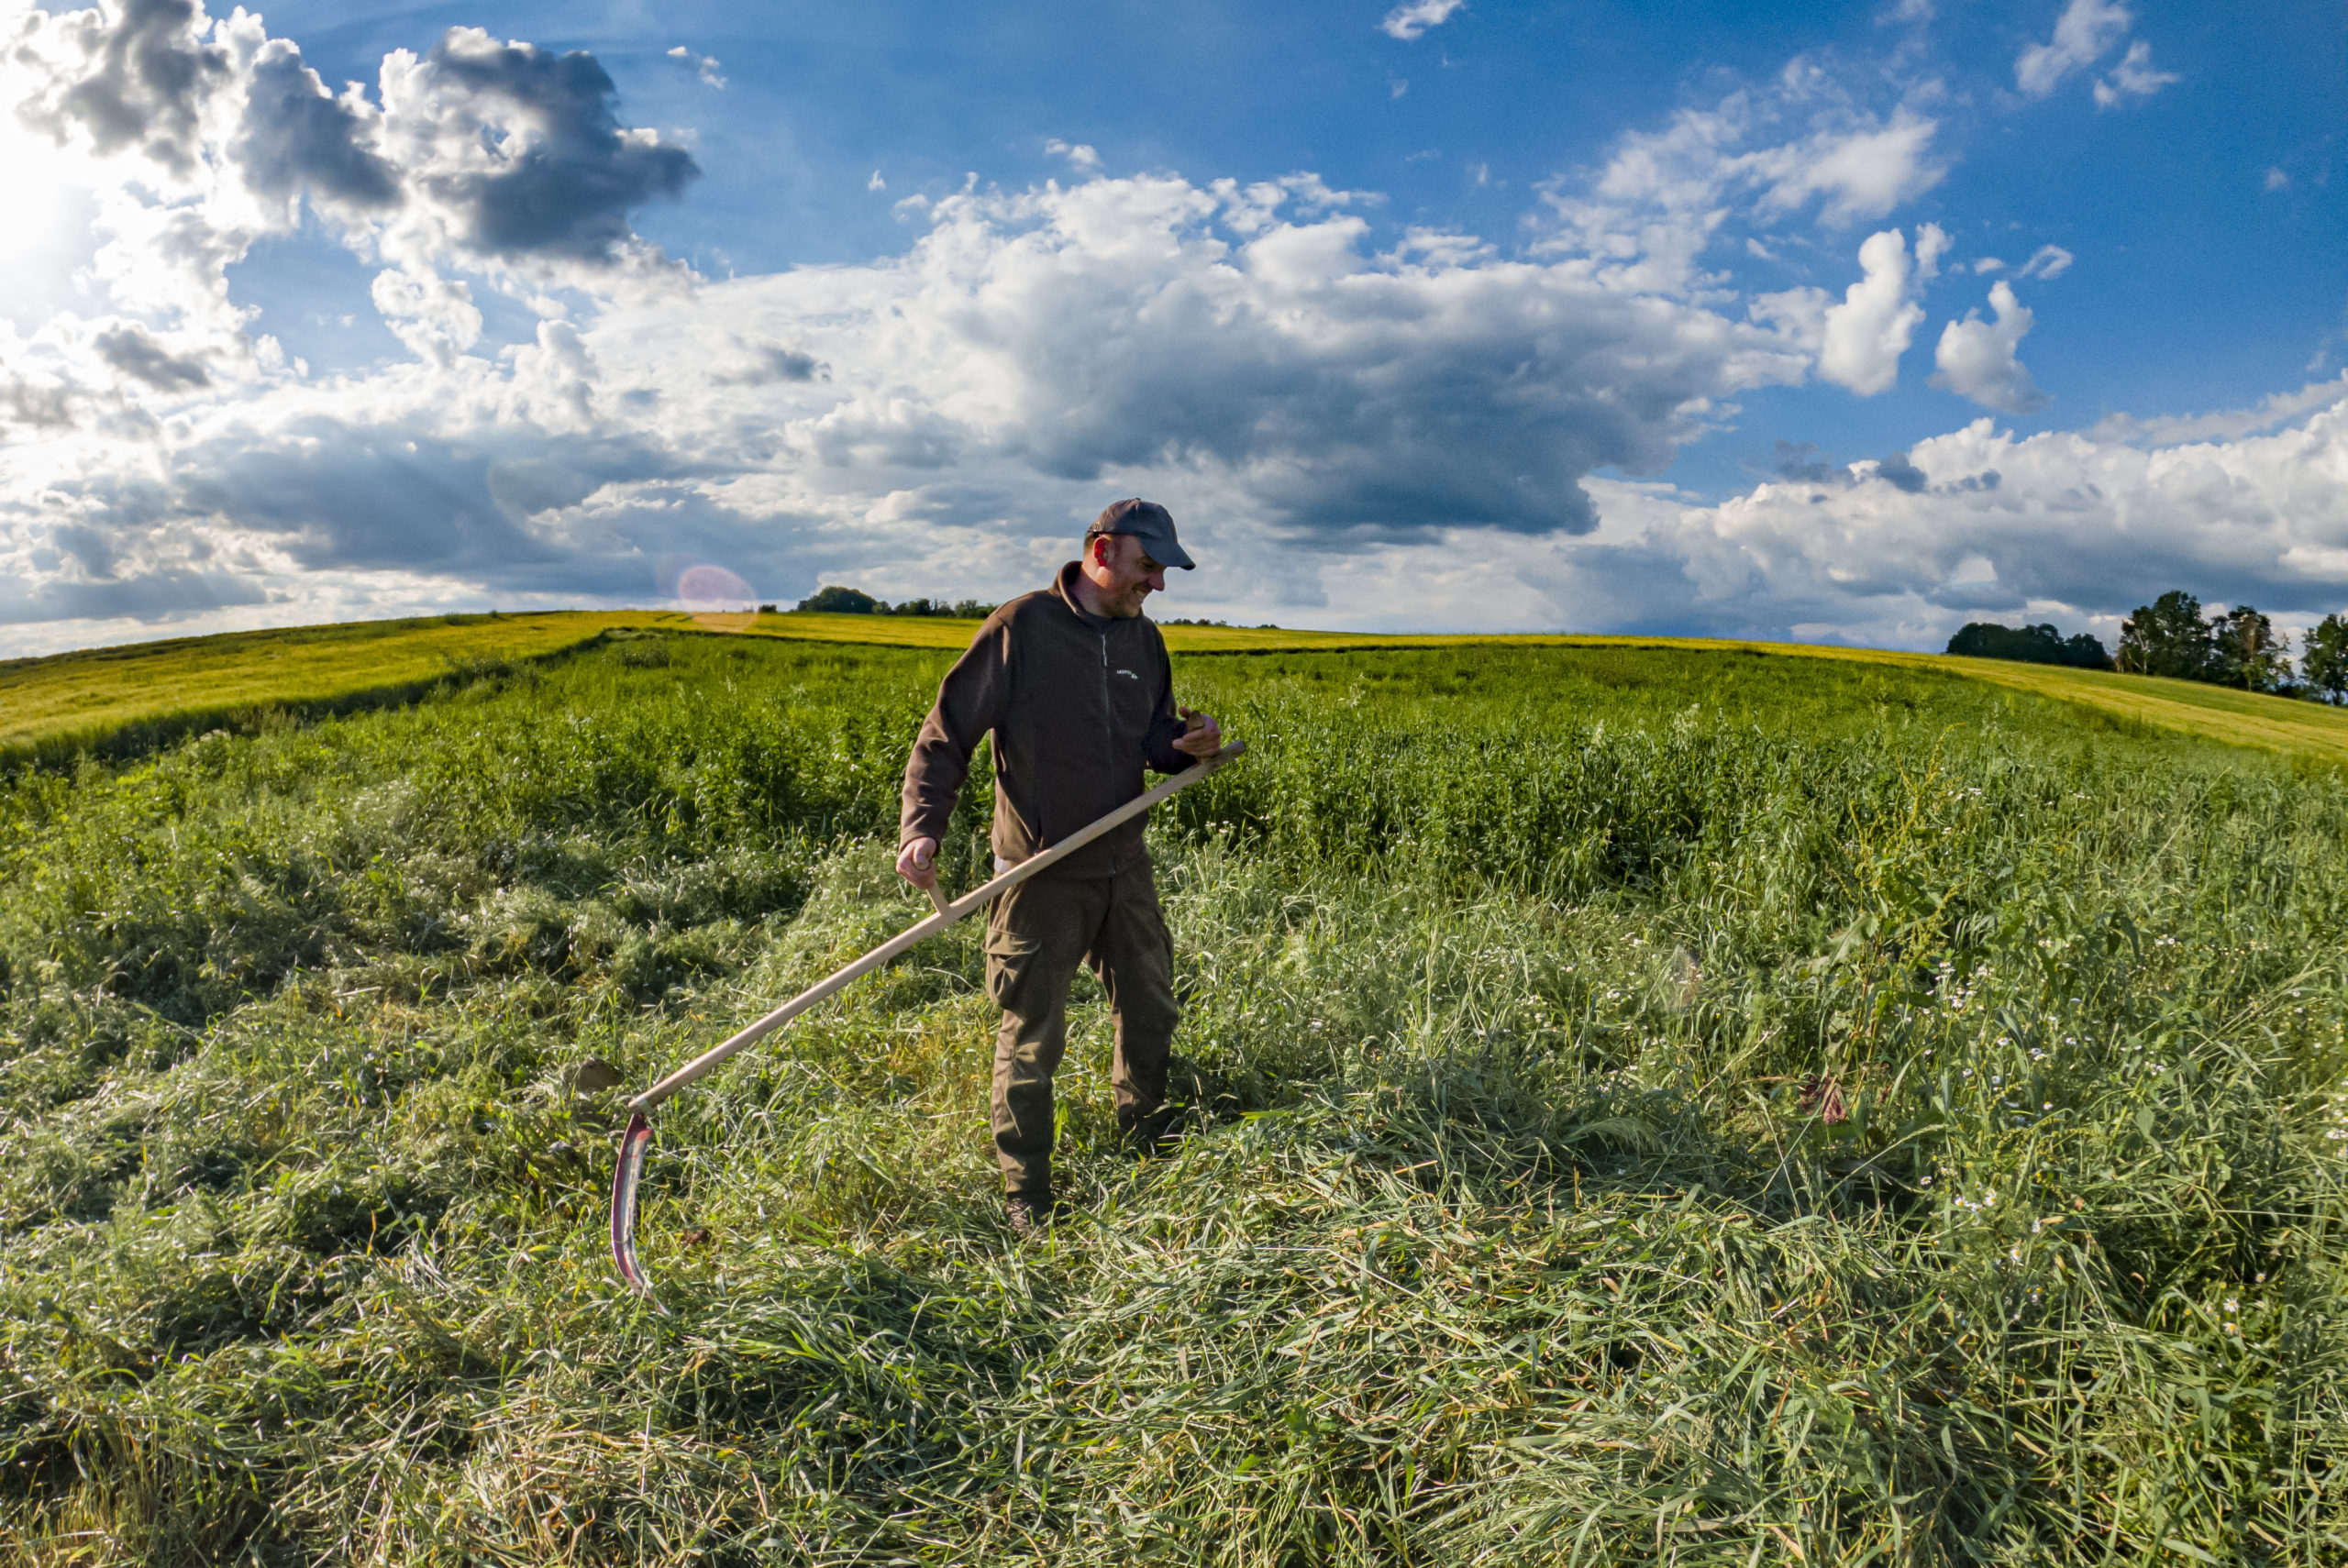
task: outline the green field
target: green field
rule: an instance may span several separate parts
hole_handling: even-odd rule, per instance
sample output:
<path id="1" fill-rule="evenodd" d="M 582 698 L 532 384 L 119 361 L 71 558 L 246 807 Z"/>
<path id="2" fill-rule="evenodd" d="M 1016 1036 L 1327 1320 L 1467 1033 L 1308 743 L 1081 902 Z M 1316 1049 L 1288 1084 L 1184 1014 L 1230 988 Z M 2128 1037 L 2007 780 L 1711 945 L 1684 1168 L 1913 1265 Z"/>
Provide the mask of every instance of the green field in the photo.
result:
<path id="1" fill-rule="evenodd" d="M 505 618 L 543 640 L 484 648 L 492 622 L 277 641 L 275 673 L 226 659 L 205 722 L 139 684 L 139 656 L 78 657 L 90 701 L 34 731 L 0 687 L 11 745 L 47 759 L 0 780 L 0 1562 L 33 1563 L 2180 1563 L 2337 1564 L 2348 1547 L 2348 797 L 2334 713 L 2204 690 L 1973 662 L 1583 638 L 1270 649 L 1268 632 L 1178 642 L 1180 692 L 1250 743 L 1246 759 L 1158 812 L 1152 834 L 1186 1000 L 1176 1080 L 1191 1118 L 1171 1156 L 1136 1164 L 1114 1146 L 1100 993 L 1082 980 L 1063 1084 L 1063 1173 L 1080 1213 L 1042 1240 L 1005 1232 L 983 1115 L 992 1027 L 971 925 L 913 953 L 662 1109 L 640 1237 L 668 1311 L 639 1307 L 612 1276 L 604 1231 L 616 1096 L 576 1088 L 591 1057 L 639 1087 L 926 910 L 888 870 L 903 754 L 966 624 L 782 615 L 707 629 L 640 618 Z M 984 768 L 944 845 L 958 888 L 982 874 Z M 313 657 L 352 683 L 303 685 Z"/>
<path id="2" fill-rule="evenodd" d="M 240 729 L 282 717 L 307 717 L 412 699 L 449 676 L 567 654 L 615 635 L 688 632 L 909 648 L 959 650 L 969 643 L 973 621 L 852 614 L 703 614 L 643 611 L 472 614 L 244 633 L 132 645 L 0 663 L 0 761 L 70 756 L 91 749 L 126 753 L 219 724 Z M 1419 636 L 1213 626 L 1168 626 L 1165 635 L 1178 654 L 1251 654 L 1484 647 L 1641 648 L 1839 660 L 1945 671 L 2082 705 L 2143 724 L 2336 763 L 2348 761 L 2348 711 L 2191 682 L 1986 660 L 1825 646 L 1606 636 Z"/>

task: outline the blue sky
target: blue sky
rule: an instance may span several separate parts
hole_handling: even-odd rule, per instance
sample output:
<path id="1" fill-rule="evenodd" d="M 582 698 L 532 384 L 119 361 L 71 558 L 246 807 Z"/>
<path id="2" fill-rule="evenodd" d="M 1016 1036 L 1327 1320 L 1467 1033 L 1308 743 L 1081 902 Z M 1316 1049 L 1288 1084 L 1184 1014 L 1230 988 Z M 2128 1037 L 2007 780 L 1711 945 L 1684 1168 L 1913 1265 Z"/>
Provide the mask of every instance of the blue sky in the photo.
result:
<path id="1" fill-rule="evenodd" d="M 0 640 L 21 651 L 192 629 L 493 604 L 659 603 L 700 563 L 774 601 L 844 580 L 893 595 L 1005 596 L 1040 580 L 1088 512 L 1124 492 L 1164 498 L 1206 549 L 1164 611 L 1335 626 L 1666 630 L 1931 646 L 1967 618 L 2043 619 L 2099 631 L 2165 587 L 2257 602 L 2295 625 L 2348 603 L 2348 20 L 2330 0 L 2235 8 L 2100 0 L 1887 0 L 1855 6 L 275 6 L 256 20 L 145 0 L 135 6 L 14 13 L 17 236 L 0 239 L 13 333 L 0 338 Z"/>

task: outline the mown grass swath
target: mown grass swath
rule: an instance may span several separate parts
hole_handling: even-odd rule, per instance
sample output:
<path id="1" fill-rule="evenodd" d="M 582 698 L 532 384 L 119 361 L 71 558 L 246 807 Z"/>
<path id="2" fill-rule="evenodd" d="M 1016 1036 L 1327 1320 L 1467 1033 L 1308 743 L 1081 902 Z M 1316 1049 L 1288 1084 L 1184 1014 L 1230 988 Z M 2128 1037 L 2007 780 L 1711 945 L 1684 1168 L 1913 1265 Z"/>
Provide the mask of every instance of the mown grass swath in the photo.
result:
<path id="1" fill-rule="evenodd" d="M 615 1100 L 575 1075 L 593 1056 L 638 1086 L 922 912 L 887 868 L 902 756 L 949 653 L 640 635 L 383 711 L 180 744 L 143 760 L 17 774 L 0 798 L 9 1154 L 0 1182 L 0 1558 L 30 1562 L 2334 1562 L 2348 1552 L 2348 1276 L 2341 1229 L 2348 1144 L 2348 789 L 2332 770 L 2204 745 L 1932 670 L 1673 650 L 1494 648 L 1186 660 L 1177 677 L 1251 752 L 1160 814 L 1156 840 L 1188 999 L 1179 1076 L 1194 1127 L 1173 1158 L 1136 1165 L 1115 1154 L 1099 996 L 1082 992 L 1064 1095 L 1076 1220 L 1039 1242 L 1006 1236 L 981 1120 L 991 1032 L 974 930 L 924 947 L 666 1110 L 642 1240 L 673 1315 L 641 1309 L 609 1274 L 601 1225 Z M 981 872 L 984 777 L 944 846 L 955 886 Z"/>
<path id="2" fill-rule="evenodd" d="M 214 727 L 252 728 L 414 700 L 449 679 L 487 673 L 582 646 L 607 630 L 664 620 L 690 626 L 684 616 L 564 612 L 515 615 L 472 614 L 259 631 L 96 648 L 43 657 L 0 660 L 0 762 L 66 761 L 82 755 L 131 756 Z"/>

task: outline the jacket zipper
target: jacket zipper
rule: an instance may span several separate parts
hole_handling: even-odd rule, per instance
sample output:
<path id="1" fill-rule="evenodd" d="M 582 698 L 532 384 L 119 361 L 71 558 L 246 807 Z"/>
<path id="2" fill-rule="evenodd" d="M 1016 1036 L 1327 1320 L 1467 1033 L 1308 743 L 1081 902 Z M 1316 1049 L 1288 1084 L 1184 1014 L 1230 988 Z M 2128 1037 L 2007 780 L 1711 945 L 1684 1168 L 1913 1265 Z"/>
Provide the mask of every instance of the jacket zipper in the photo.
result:
<path id="1" fill-rule="evenodd" d="M 1101 653 L 1101 678 L 1103 704 L 1104 734 L 1108 744 L 1107 754 L 1114 757 L 1116 735 L 1114 724 L 1113 704 L 1111 686 L 1106 628 L 1102 627 L 1099 632 Z"/>

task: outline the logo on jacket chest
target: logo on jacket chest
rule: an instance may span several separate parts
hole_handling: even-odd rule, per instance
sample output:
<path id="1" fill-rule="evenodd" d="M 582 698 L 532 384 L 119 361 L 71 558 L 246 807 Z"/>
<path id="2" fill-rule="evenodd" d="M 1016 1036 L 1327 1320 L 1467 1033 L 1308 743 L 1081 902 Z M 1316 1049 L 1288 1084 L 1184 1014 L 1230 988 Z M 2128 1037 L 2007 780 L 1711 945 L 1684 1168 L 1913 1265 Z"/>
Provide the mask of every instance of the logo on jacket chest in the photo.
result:
<path id="1" fill-rule="evenodd" d="M 1140 678 L 1136 673 L 1129 669 L 1118 668 L 1113 672 L 1117 676 L 1127 679 L 1138 681 Z"/>

